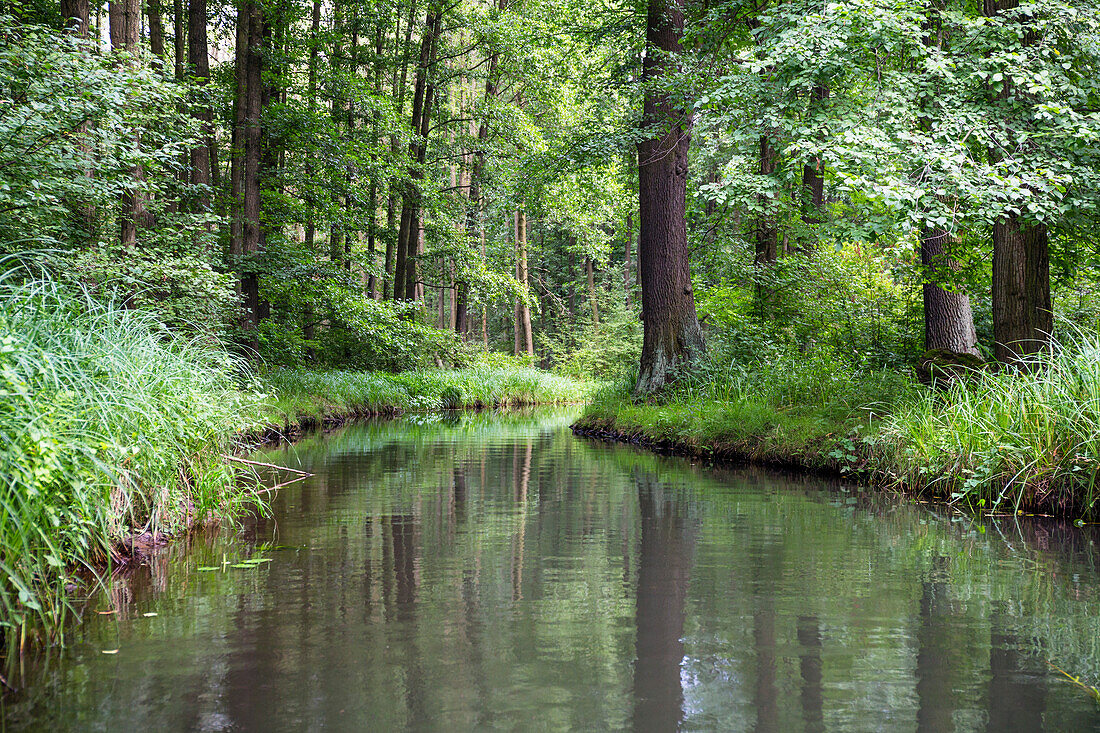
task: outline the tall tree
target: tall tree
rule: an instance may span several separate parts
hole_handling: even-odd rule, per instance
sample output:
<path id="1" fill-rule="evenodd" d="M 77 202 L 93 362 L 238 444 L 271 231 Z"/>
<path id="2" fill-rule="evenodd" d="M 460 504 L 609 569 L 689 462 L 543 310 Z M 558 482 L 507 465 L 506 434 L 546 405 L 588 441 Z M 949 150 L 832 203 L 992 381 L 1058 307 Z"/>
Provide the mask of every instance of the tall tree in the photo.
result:
<path id="1" fill-rule="evenodd" d="M 1003 361 L 1012 361 L 1047 348 L 1053 326 L 1049 268 L 1050 264 L 1048 230 L 1046 224 L 1025 218 L 1016 204 L 1005 210 L 992 227 L 993 252 L 992 307 L 996 359 Z M 1020 155 L 1039 142 L 1027 136 L 1031 112 L 1027 93 L 1007 72 L 999 82 L 1001 90 L 994 92 L 1000 103 L 997 110 L 1004 143 L 990 148 L 989 156 L 994 163 L 1001 162 L 1007 155 Z M 1031 23 L 1031 12 L 1020 8 L 1019 0 L 983 0 L 983 12 L 986 17 L 997 20 L 1009 31 L 1002 36 L 1022 54 L 1038 40 Z"/>
<path id="2" fill-rule="evenodd" d="M 684 20 L 682 0 L 649 0 L 647 9 L 646 46 L 642 78 L 645 87 L 643 114 L 646 136 L 638 145 L 639 189 L 639 257 L 644 333 L 637 392 L 643 394 L 660 390 L 674 378 L 677 371 L 705 352 L 705 341 L 697 318 L 692 287 L 685 221 L 686 189 L 691 112 L 662 87 L 677 70 L 676 56 L 679 52 Z"/>
<path id="3" fill-rule="evenodd" d="M 242 312 L 239 322 L 241 344 L 255 353 L 259 346 L 258 333 L 260 314 L 259 279 L 256 259 L 261 250 L 264 238 L 261 217 L 261 185 L 263 150 L 263 131 L 262 124 L 265 21 L 262 0 L 241 0 L 238 11 L 236 45 L 236 72 L 237 92 L 234 119 L 231 194 L 233 206 L 231 229 L 230 254 L 239 273 L 238 291 L 241 299 Z"/>
<path id="4" fill-rule="evenodd" d="M 135 165 L 131 170 L 131 183 L 125 187 L 120 197 L 119 223 L 120 227 L 120 242 L 124 248 L 137 245 L 139 229 L 149 224 L 142 188 L 144 173 L 141 165 Z M 110 38 L 114 52 L 125 52 L 134 57 L 139 53 L 139 46 L 141 19 L 141 0 L 114 0 L 109 7 Z M 135 139 L 135 146 L 140 146 L 140 139 Z"/>

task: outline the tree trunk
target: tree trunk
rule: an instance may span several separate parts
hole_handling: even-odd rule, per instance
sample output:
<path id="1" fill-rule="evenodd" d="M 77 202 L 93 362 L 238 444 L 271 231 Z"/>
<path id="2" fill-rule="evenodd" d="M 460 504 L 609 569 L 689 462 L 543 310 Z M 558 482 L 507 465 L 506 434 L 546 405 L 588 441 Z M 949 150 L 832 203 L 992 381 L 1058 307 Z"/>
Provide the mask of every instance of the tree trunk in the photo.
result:
<path id="1" fill-rule="evenodd" d="M 88 38 L 90 34 L 90 5 L 89 0 L 61 0 L 60 6 L 61 14 L 67 30 L 71 31 L 80 38 Z"/>
<path id="2" fill-rule="evenodd" d="M 210 75 L 207 33 L 207 0 L 190 0 L 188 8 L 188 64 L 197 84 L 203 86 L 208 84 Z M 191 183 L 197 186 L 212 187 L 215 164 L 211 156 L 214 144 L 213 110 L 208 106 L 202 105 L 195 107 L 194 116 L 200 123 L 204 142 L 190 151 L 190 167 Z M 208 212 L 212 210 L 210 190 L 208 188 L 198 194 L 195 204 L 196 212 Z"/>
<path id="3" fill-rule="evenodd" d="M 953 273 L 958 270 L 958 265 L 948 252 L 949 234 L 945 229 L 924 227 L 921 232 L 920 252 L 926 280 L 922 289 L 924 311 L 925 345 L 926 350 L 937 349 L 980 356 L 977 346 L 977 338 L 969 296 L 965 292 L 948 290 L 943 286 L 951 283 Z M 944 41 L 940 34 L 939 9 L 933 6 L 925 26 L 925 44 L 931 47 L 942 48 Z M 927 96 L 921 100 L 919 124 L 924 134 L 931 134 L 933 105 Z"/>
<path id="4" fill-rule="evenodd" d="M 600 322 L 596 287 L 595 284 L 595 270 L 593 261 L 591 257 L 586 257 L 586 272 L 588 295 L 592 316 L 593 327 L 598 327 Z"/>
<path id="5" fill-rule="evenodd" d="M 173 0 L 173 43 L 175 76 L 177 80 L 182 80 L 186 76 L 187 68 L 188 41 L 187 36 L 188 24 L 190 17 L 190 7 L 185 15 L 183 0 Z M 203 3 L 203 12 L 205 16 L 205 3 Z M 205 17 L 203 21 L 205 37 Z"/>
<path id="6" fill-rule="evenodd" d="M 941 349 L 978 356 L 977 339 L 969 297 L 965 292 L 944 289 L 941 285 L 950 282 L 950 274 L 957 269 L 957 265 L 944 248 L 949 238 L 947 232 L 941 229 L 922 230 L 921 239 L 921 258 L 927 280 L 923 286 L 924 323 L 925 329 L 925 349 Z"/>
<path id="7" fill-rule="evenodd" d="M 165 51 L 165 39 L 162 12 L 160 0 L 148 0 L 146 9 L 148 20 L 150 49 L 152 53 L 154 67 L 159 68 L 163 62 Z"/>
<path id="8" fill-rule="evenodd" d="M 1053 317 L 1050 288 L 1048 234 L 1045 225 L 1025 225 L 1014 215 L 1008 215 L 993 225 L 993 252 L 992 307 L 995 344 L 995 357 L 1000 361 L 1011 362 L 1049 347 L 1053 323 Z"/>
<path id="9" fill-rule="evenodd" d="M 262 240 L 261 205 L 260 189 L 263 152 L 263 133 L 261 125 L 263 95 L 263 52 L 264 24 L 263 7 L 260 0 L 242 0 L 237 20 L 237 56 L 236 60 L 237 90 L 232 167 L 232 188 L 233 212 L 230 250 L 240 274 L 239 287 L 242 309 L 239 324 L 241 344 L 254 353 L 258 348 L 258 328 L 260 316 L 259 280 L 254 257 L 260 252 Z"/>
<path id="10" fill-rule="evenodd" d="M 139 51 L 140 27 L 140 0 L 116 0 L 109 4 L 110 39 L 115 52 L 123 51 L 136 55 Z M 132 188 L 124 190 L 120 197 L 119 221 L 120 225 L 120 242 L 124 248 L 136 246 L 138 232 L 146 223 L 147 215 L 140 187 L 144 179 L 144 171 L 140 165 L 132 167 L 131 174 L 134 184 Z M 140 146 L 140 140 L 135 139 L 135 146 Z"/>
<path id="11" fill-rule="evenodd" d="M 803 167 L 802 187 L 803 191 L 802 210 L 803 221 L 810 223 L 817 223 L 821 221 L 820 212 L 824 202 L 824 176 L 823 163 L 819 155 L 814 155 L 805 161 Z M 830 88 L 824 84 L 816 84 L 812 90 L 809 113 L 811 117 L 818 112 L 830 95 Z"/>
<path id="12" fill-rule="evenodd" d="M 517 356 L 524 353 L 533 356 L 534 352 L 530 308 L 526 300 L 517 298 L 515 305 L 515 352 Z M 522 210 L 518 210 L 514 213 L 516 256 L 516 279 L 526 291 L 528 285 L 527 236 L 527 224 L 526 213 Z"/>
<path id="13" fill-rule="evenodd" d="M 1053 315 L 1050 289 L 1048 232 L 1045 224 L 1025 221 L 1017 214 L 1007 210 L 994 224 L 992 229 L 993 249 L 992 306 L 995 345 L 994 354 L 999 361 L 1013 362 L 1049 347 L 1053 328 Z M 1005 147 L 1025 152 L 1031 146 L 1039 144 L 1034 138 L 1025 140 L 1019 127 L 1026 123 L 1005 119 L 1008 142 Z M 1027 103 L 1029 95 L 1014 84 L 1010 75 L 1006 74 L 998 99 L 1004 100 L 1006 109 L 1016 103 Z M 1018 0 L 984 0 L 983 13 L 989 18 L 1020 7 Z M 1031 15 L 1020 18 L 1022 43 L 1027 47 L 1038 41 L 1037 33 L 1030 27 Z M 990 161 L 1000 162 L 1001 150 L 990 149 Z M 1007 117 L 1013 114 L 1008 108 L 1002 113 Z"/>
<path id="14" fill-rule="evenodd" d="M 633 213 L 627 215 L 626 224 L 626 235 L 624 259 L 623 272 L 623 278 L 625 301 L 626 306 L 629 311 L 633 308 L 632 290 L 633 286 L 631 275 L 632 269 L 633 221 Z"/>
<path id="15" fill-rule="evenodd" d="M 677 70 L 669 54 L 677 54 L 684 21 L 681 0 L 649 0 L 647 18 L 647 52 L 643 64 L 643 82 L 646 88 L 643 115 L 646 126 L 660 131 L 658 136 L 639 142 L 639 254 L 644 333 L 637 392 L 643 394 L 658 391 L 674 379 L 677 371 L 705 352 L 705 344 L 696 313 L 691 281 L 685 218 L 686 189 L 691 111 L 677 108 L 672 99 L 653 86 Z"/>

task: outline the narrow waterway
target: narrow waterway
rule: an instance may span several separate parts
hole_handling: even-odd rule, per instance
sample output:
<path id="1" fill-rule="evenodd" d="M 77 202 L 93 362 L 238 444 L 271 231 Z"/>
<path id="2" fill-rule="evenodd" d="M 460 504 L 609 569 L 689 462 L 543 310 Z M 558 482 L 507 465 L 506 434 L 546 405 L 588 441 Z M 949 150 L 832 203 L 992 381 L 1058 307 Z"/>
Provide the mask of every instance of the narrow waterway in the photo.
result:
<path id="1" fill-rule="evenodd" d="M 972 521 L 817 478 L 791 477 L 756 469 L 719 468 L 576 439 L 568 431 L 571 413 L 542 412 L 418 417 L 357 425 L 257 457 L 317 474 L 278 493 L 271 517 L 252 520 L 236 534 L 205 534 L 173 544 L 92 602 L 63 659 L 27 671 L 28 687 L 5 703 L 7 729 L 156 731 L 465 730 L 981 731 L 1074 731 L 1100 728 L 1097 705 L 1049 665 L 1100 682 L 1100 556 L 1092 529 L 1059 524 Z"/>

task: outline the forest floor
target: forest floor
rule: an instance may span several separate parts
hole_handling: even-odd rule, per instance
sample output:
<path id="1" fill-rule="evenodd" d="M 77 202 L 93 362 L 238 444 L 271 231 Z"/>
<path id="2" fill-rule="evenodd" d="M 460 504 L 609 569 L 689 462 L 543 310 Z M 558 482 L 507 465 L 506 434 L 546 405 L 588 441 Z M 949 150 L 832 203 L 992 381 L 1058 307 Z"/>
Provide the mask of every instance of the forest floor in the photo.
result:
<path id="1" fill-rule="evenodd" d="M 899 371 L 862 371 L 832 363 L 823 368 L 810 357 L 797 364 L 759 365 L 754 373 L 735 375 L 707 373 L 685 380 L 657 401 L 635 401 L 626 382 L 599 391 L 574 426 L 576 434 L 635 444 L 660 451 L 833 473 L 879 487 L 942 502 L 973 514 L 1045 514 L 1083 521 L 1097 519 L 1100 481 L 1100 345 L 1082 342 L 1039 358 L 1026 369 L 974 373 L 941 391 L 919 387 L 910 374 Z"/>

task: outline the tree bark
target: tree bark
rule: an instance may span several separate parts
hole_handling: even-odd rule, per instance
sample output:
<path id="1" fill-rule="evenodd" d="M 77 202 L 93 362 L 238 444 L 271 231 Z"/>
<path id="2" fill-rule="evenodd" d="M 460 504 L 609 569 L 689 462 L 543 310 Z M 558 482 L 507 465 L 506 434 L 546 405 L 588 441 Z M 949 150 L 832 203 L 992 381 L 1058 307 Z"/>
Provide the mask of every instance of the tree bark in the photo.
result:
<path id="1" fill-rule="evenodd" d="M 1053 316 L 1050 287 L 1048 230 L 1045 224 L 1026 221 L 1014 212 L 1006 211 L 992 226 L 993 252 L 992 306 L 994 333 L 994 354 L 999 361 L 1014 362 L 1050 347 Z M 1005 108 L 1003 124 L 1007 127 L 1008 149 L 1019 149 L 1038 144 L 1034 139 L 1024 141 L 1019 128 L 1028 123 L 1010 119 L 1011 111 Z M 1026 103 L 1028 94 L 1014 84 L 1010 76 L 1006 74 L 998 98 L 1010 106 L 1012 102 Z M 992 18 L 1019 7 L 1019 0 L 983 0 L 983 14 Z M 1035 31 L 1029 27 L 1031 15 L 1018 20 L 1023 27 L 1019 35 L 1024 46 L 1032 45 L 1038 40 Z M 989 154 L 992 162 L 999 162 L 1002 156 L 999 150 L 991 149 Z"/>
<path id="2" fill-rule="evenodd" d="M 942 229 L 924 229 L 921 234 L 921 258 L 927 280 L 923 286 L 925 349 L 940 349 L 979 356 L 977 338 L 969 296 L 964 292 L 946 289 L 942 286 L 950 281 L 951 273 L 959 268 L 944 248 L 950 236 Z"/>
<path id="3" fill-rule="evenodd" d="M 194 116 L 200 123 L 204 142 L 190 151 L 190 170 L 192 185 L 208 187 L 196 196 L 195 212 L 208 212 L 212 210 L 211 195 L 209 188 L 213 186 L 213 171 L 216 165 L 212 157 L 214 146 L 213 110 L 206 104 L 195 107 Z M 190 0 L 188 7 L 187 29 L 188 43 L 187 49 L 189 66 L 197 85 L 206 86 L 209 82 L 210 72 L 207 33 L 207 0 Z"/>
<path id="4" fill-rule="evenodd" d="M 638 144 L 639 176 L 639 255 L 644 333 L 637 392 L 643 394 L 658 391 L 675 379 L 676 373 L 704 353 L 705 344 L 696 313 L 691 280 L 685 221 L 686 188 L 691 111 L 679 108 L 672 98 L 656 89 L 654 85 L 676 70 L 675 63 L 668 55 L 678 53 L 684 20 L 681 0 L 648 0 L 646 49 L 642 77 L 646 87 L 642 117 L 652 136 Z"/>
<path id="5" fill-rule="evenodd" d="M 993 246 L 992 310 L 995 342 L 994 352 L 996 360 L 1011 362 L 1048 348 L 1053 327 L 1053 316 L 1050 288 L 1048 232 L 1044 225 L 1029 225 L 1022 223 L 1018 216 L 1009 214 L 993 225 Z"/>
<path id="6" fill-rule="evenodd" d="M 90 5 L 89 0 L 61 0 L 60 6 L 61 14 L 67 30 L 71 31 L 80 38 L 88 38 L 90 34 Z"/>
<path id="7" fill-rule="evenodd" d="M 190 19 L 190 8 L 185 12 L 182 0 L 173 0 L 173 43 L 175 76 L 178 81 L 185 78 L 187 70 L 188 41 L 187 37 L 188 23 Z M 204 32 L 205 30 L 205 17 L 204 19 Z M 205 4 L 204 11 L 205 16 Z"/>
<path id="8" fill-rule="evenodd" d="M 148 0 L 146 9 L 148 20 L 150 49 L 153 56 L 153 63 L 155 68 L 159 68 L 163 62 L 165 51 L 165 40 L 162 11 L 160 0 Z"/>
<path id="9" fill-rule="evenodd" d="M 820 212 L 824 202 L 824 176 L 823 163 L 819 155 L 813 155 L 804 162 L 802 182 L 803 194 L 803 221 L 810 223 L 820 223 Z M 811 92 L 810 117 L 821 108 L 830 95 L 830 88 L 824 84 L 816 84 Z"/>
<path id="10" fill-rule="evenodd" d="M 592 317 L 593 326 L 598 327 L 600 323 L 599 311 L 595 281 L 595 269 L 592 257 L 586 257 L 586 273 L 588 296 Z"/>
<path id="11" fill-rule="evenodd" d="M 112 47 L 116 52 L 124 51 L 136 55 L 139 51 L 140 27 L 141 23 L 140 0 L 117 0 L 109 4 L 109 22 Z M 137 245 L 138 230 L 148 223 L 144 197 L 140 190 L 141 185 L 144 180 L 144 170 L 138 165 L 131 168 L 131 176 L 134 182 L 134 187 L 124 190 L 120 197 L 119 227 L 120 231 L 120 242 L 125 248 Z M 140 140 L 135 138 L 135 146 L 140 146 Z"/>
<path id="12" fill-rule="evenodd" d="M 631 276 L 632 268 L 633 220 L 633 213 L 628 213 L 626 221 L 626 235 L 623 270 L 623 278 L 625 301 L 626 306 L 629 311 L 633 308 L 633 300 L 632 295 L 633 285 Z"/>
<path id="13" fill-rule="evenodd" d="M 230 250 L 240 274 L 238 287 L 242 308 L 239 324 L 241 344 L 254 353 L 258 348 L 258 329 L 260 317 L 259 278 L 254 257 L 260 252 L 262 242 L 261 203 L 260 190 L 263 153 L 263 133 L 261 122 L 263 95 L 263 58 L 264 18 L 262 0 L 241 0 L 237 23 L 237 96 L 235 112 L 231 187 L 233 204 Z"/>
<path id="14" fill-rule="evenodd" d="M 515 304 L 515 352 L 517 356 L 521 354 L 534 355 L 533 339 L 530 308 L 525 300 L 517 298 Z M 527 224 L 526 213 L 522 210 L 517 210 L 514 214 L 514 229 L 516 252 L 516 279 L 526 290 L 528 286 L 527 238 Z"/>

